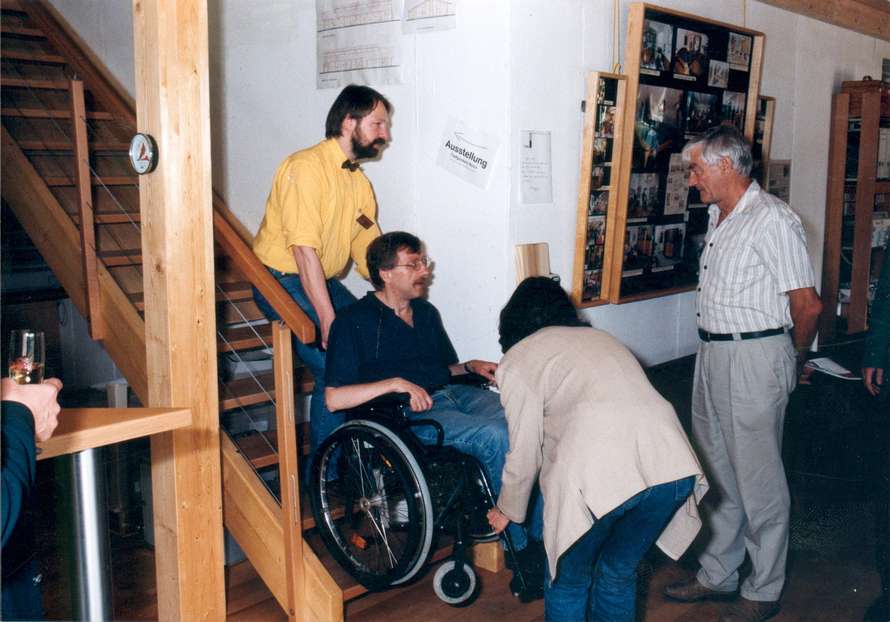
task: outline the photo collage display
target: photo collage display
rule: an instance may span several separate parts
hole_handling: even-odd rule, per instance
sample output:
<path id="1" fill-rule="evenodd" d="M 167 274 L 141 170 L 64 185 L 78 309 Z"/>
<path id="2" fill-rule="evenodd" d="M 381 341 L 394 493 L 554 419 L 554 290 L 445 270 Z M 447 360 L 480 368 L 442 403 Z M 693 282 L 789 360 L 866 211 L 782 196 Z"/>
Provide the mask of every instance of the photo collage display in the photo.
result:
<path id="1" fill-rule="evenodd" d="M 688 286 L 697 280 L 699 244 L 703 242 L 707 219 L 693 213 L 703 209 L 697 191 L 688 188 L 688 175 L 680 153 L 686 142 L 720 123 L 732 124 L 744 131 L 754 37 L 722 26 L 647 8 L 643 24 L 639 68 L 639 81 L 634 119 L 632 158 L 629 186 L 621 288 L 621 297 L 654 290 Z"/>
<path id="2" fill-rule="evenodd" d="M 583 265 L 583 280 L 581 298 L 582 303 L 597 300 L 602 297 L 602 276 L 605 256 L 606 222 L 611 188 L 615 121 L 618 113 L 617 108 L 618 81 L 612 78 L 600 77 L 597 85 L 595 118 L 589 200 L 588 199 L 586 237 Z"/>

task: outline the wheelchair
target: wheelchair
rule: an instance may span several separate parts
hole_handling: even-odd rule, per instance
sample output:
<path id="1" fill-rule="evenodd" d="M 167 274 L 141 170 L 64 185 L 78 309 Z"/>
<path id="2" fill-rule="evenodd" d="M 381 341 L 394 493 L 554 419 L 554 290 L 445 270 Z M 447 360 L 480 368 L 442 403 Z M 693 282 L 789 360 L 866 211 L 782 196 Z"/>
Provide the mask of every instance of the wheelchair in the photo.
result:
<path id="1" fill-rule="evenodd" d="M 418 577 L 439 537 L 446 534 L 453 537 L 452 555 L 434 574 L 434 590 L 439 599 L 453 606 L 467 605 L 476 597 L 478 585 L 477 574 L 467 560 L 467 549 L 471 543 L 499 539 L 487 522 L 486 513 L 494 504 L 494 497 L 484 469 L 477 459 L 443 444 L 444 430 L 439 422 L 429 419 L 409 419 L 407 399 L 402 396 L 384 396 L 347 412 L 347 421 L 333 432 L 318 448 L 310 472 L 310 498 L 317 529 L 326 547 L 339 565 L 371 592 L 405 584 Z M 437 431 L 436 444 L 424 445 L 411 430 L 429 425 Z M 507 536 L 507 553 L 515 559 L 515 551 Z"/>

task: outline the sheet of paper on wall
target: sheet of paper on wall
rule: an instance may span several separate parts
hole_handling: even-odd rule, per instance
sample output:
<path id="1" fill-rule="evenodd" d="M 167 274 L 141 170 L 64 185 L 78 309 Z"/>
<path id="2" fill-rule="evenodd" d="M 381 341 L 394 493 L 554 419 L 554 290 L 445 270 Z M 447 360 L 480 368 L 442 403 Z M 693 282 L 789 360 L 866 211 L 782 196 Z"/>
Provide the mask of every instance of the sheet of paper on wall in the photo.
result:
<path id="1" fill-rule="evenodd" d="M 416 33 L 452 29 L 456 27 L 457 0 L 405 0 L 402 26 L 405 33 Z"/>
<path id="2" fill-rule="evenodd" d="M 462 121 L 449 117 L 438 148 L 437 165 L 467 182 L 484 189 L 488 187 L 494 163 L 499 151 L 499 142 L 497 138 L 482 131 L 469 127 Z"/>
<path id="3" fill-rule="evenodd" d="M 340 88 L 351 83 L 368 84 L 395 84 L 401 82 L 401 63 L 403 39 L 401 30 L 402 0 L 316 0 L 317 60 L 317 88 Z"/>
<path id="4" fill-rule="evenodd" d="M 685 214 L 688 200 L 688 186 L 686 172 L 687 167 L 683 162 L 681 153 L 675 153 L 670 155 L 669 165 L 669 169 L 666 181 L 666 187 L 664 207 L 664 216 L 670 215 Z"/>
<path id="5" fill-rule="evenodd" d="M 770 160 L 768 165 L 767 180 L 767 186 L 766 190 L 787 203 L 790 203 L 790 182 L 791 160 Z"/>
<path id="6" fill-rule="evenodd" d="M 525 204 L 545 204 L 553 202 L 552 185 L 551 132 L 547 131 L 520 130 L 520 203 Z"/>

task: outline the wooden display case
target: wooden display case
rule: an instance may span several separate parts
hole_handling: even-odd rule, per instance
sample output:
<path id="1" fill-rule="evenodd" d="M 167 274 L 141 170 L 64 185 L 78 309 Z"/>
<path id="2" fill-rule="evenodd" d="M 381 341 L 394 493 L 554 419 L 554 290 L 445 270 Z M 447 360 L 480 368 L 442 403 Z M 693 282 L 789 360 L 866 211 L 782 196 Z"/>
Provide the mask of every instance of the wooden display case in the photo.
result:
<path id="1" fill-rule="evenodd" d="M 572 297 L 577 307 L 589 307 L 607 303 L 612 281 L 620 265 L 616 265 L 614 249 L 617 230 L 614 223 L 617 203 L 617 183 L 621 167 L 619 143 L 622 132 L 622 113 L 626 89 L 626 78 L 620 75 L 602 72 L 591 72 L 587 78 L 580 172 L 576 238 L 572 290 Z"/>
<path id="2" fill-rule="evenodd" d="M 820 339 L 825 343 L 841 335 L 862 332 L 868 328 L 869 290 L 877 276 L 872 270 L 880 263 L 873 260 L 873 255 L 885 248 L 890 237 L 890 84 L 866 78 L 862 81 L 843 82 L 840 92 L 833 96 L 832 109 L 823 260 L 822 289 L 823 313 L 820 319 Z"/>
<path id="3" fill-rule="evenodd" d="M 684 144 L 718 123 L 734 123 L 749 140 L 753 140 L 757 116 L 764 34 L 755 31 L 643 3 L 630 5 L 625 60 L 627 89 L 620 149 L 621 170 L 617 184 L 617 207 L 609 218 L 616 230 L 612 246 L 617 258 L 610 278 L 609 301 L 621 303 L 693 290 L 698 279 L 698 260 L 707 226 L 707 210 L 694 189 L 688 189 L 686 167 L 679 156 Z"/>

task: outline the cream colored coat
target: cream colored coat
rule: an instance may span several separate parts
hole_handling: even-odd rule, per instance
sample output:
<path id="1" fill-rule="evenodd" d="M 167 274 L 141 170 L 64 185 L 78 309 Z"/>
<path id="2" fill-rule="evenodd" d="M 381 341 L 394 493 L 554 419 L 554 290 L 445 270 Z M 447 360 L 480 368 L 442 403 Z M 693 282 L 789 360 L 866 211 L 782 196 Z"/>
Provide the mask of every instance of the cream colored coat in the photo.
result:
<path id="1" fill-rule="evenodd" d="M 670 558 L 677 559 L 690 544 L 701 527 L 697 503 L 709 488 L 697 459 L 671 405 L 650 384 L 637 360 L 621 343 L 607 333 L 588 327 L 552 327 L 542 329 L 513 346 L 502 360 L 496 374 L 509 429 L 510 450 L 507 455 L 497 507 L 514 522 L 524 521 L 530 493 L 539 474 L 544 503 L 544 541 L 551 573 L 555 577 L 557 559 L 592 527 L 595 517 L 601 517 L 644 489 L 693 475 L 698 476 L 694 494 L 680 507 L 656 543 Z"/>

